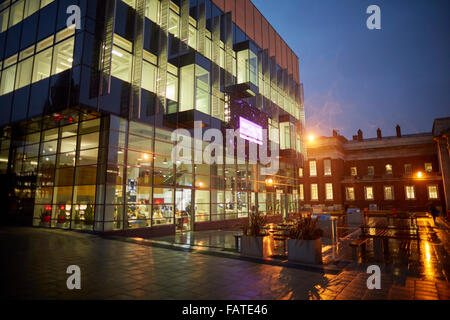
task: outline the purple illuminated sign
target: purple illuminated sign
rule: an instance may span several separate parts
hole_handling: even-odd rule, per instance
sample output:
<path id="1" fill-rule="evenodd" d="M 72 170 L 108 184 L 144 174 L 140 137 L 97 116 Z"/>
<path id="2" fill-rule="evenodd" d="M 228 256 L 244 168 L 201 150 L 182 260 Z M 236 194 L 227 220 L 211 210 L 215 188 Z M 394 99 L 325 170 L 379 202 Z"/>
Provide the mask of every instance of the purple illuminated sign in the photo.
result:
<path id="1" fill-rule="evenodd" d="M 258 143 L 256 144 L 262 145 L 263 143 L 263 128 L 260 126 L 240 116 L 239 121 L 240 133 L 240 137 L 251 142 Z"/>

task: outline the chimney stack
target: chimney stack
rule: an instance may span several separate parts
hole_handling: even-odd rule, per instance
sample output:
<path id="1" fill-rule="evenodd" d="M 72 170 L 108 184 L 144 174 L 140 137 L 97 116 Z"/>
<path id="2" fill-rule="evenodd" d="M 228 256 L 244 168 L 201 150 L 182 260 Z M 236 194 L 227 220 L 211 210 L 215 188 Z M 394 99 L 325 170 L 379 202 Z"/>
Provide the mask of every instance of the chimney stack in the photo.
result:
<path id="1" fill-rule="evenodd" d="M 363 133 L 361 129 L 359 129 L 357 133 L 358 135 L 358 141 L 363 141 Z"/>
<path id="2" fill-rule="evenodd" d="M 380 128 L 378 128 L 377 131 L 377 139 L 380 140 L 382 139 L 382 132 Z"/>
<path id="3" fill-rule="evenodd" d="M 401 128 L 398 124 L 396 127 L 396 133 L 398 138 L 401 138 L 402 137 Z"/>
<path id="4" fill-rule="evenodd" d="M 333 130 L 333 134 L 332 132 L 333 136 L 334 137 L 338 137 L 338 133 L 334 128 Z"/>
<path id="5" fill-rule="evenodd" d="M 357 135 L 353 135 L 353 141 L 357 141 L 358 140 L 358 136 Z"/>

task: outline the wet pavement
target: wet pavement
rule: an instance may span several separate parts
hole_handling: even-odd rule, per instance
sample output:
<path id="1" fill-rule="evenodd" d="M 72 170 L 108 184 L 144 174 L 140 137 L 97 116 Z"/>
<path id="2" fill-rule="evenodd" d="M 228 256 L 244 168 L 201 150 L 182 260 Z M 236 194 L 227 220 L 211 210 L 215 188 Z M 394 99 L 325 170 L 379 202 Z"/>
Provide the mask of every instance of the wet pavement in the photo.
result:
<path id="1" fill-rule="evenodd" d="M 416 257 L 414 249 L 401 261 L 380 262 L 381 272 L 381 290 L 368 290 L 366 283 L 369 276 L 366 272 L 367 266 L 374 263 L 369 261 L 361 264 L 351 263 L 333 273 L 322 270 L 303 270 L 295 268 L 263 264 L 250 261 L 163 248 L 124 241 L 118 241 L 87 234 L 66 231 L 29 228 L 0 228 L 0 253 L 2 264 L 0 275 L 2 298 L 29 299 L 225 299 L 416 299 L 450 299 L 450 285 L 448 279 L 448 229 L 434 227 L 431 220 L 420 221 L 421 240 L 419 244 L 421 254 Z M 66 286 L 67 277 L 66 270 L 69 265 L 78 265 L 81 269 L 81 290 L 69 291 Z"/>

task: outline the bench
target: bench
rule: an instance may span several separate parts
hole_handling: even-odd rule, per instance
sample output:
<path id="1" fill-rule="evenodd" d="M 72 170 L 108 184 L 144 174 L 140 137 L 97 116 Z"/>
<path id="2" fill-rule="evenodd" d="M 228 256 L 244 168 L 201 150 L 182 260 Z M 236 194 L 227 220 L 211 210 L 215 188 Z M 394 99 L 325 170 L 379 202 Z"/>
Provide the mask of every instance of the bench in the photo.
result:
<path id="1" fill-rule="evenodd" d="M 351 249 L 352 247 L 352 259 L 356 261 L 358 260 L 359 254 L 358 256 L 358 251 L 362 255 L 365 250 L 367 241 L 368 241 L 368 238 L 362 238 L 352 241 L 350 244 Z M 359 249 L 360 249 L 362 250 L 358 250 Z"/>

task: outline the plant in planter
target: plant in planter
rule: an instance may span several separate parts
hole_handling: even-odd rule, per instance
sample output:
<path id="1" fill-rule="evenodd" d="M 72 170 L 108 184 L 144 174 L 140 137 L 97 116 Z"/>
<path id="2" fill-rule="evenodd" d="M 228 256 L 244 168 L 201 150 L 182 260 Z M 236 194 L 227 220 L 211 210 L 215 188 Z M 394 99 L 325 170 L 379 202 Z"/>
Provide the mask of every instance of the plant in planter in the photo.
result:
<path id="1" fill-rule="evenodd" d="M 315 264 L 322 264 L 322 242 L 323 230 L 317 226 L 317 220 L 310 217 L 306 217 L 298 220 L 296 224 L 288 231 L 288 237 L 290 238 L 288 241 L 288 261 L 301 262 Z"/>
<path id="2" fill-rule="evenodd" d="M 66 210 L 63 208 L 61 208 L 58 215 L 57 222 L 57 227 L 61 227 L 60 228 L 64 227 L 65 223 L 67 222 L 66 215 Z"/>
<path id="3" fill-rule="evenodd" d="M 89 204 L 86 208 L 85 210 L 84 217 L 84 224 L 88 226 L 92 226 L 94 223 L 94 211 L 93 207 Z"/>
<path id="4" fill-rule="evenodd" d="M 46 207 L 45 209 L 41 209 L 41 213 L 40 217 L 41 221 L 40 222 L 40 226 L 47 227 L 50 225 L 51 219 L 51 207 Z"/>
<path id="5" fill-rule="evenodd" d="M 76 209 L 73 221 L 74 223 L 74 228 L 79 228 L 79 227 L 81 223 L 80 211 Z"/>
<path id="6" fill-rule="evenodd" d="M 263 230 L 263 227 L 266 223 L 266 218 L 258 212 L 250 214 L 249 221 L 242 226 L 243 234 L 241 240 L 241 255 L 246 256 L 253 257 L 257 257 L 261 258 L 267 255 L 266 250 L 267 245 L 264 241 L 264 238 L 266 235 Z"/>

